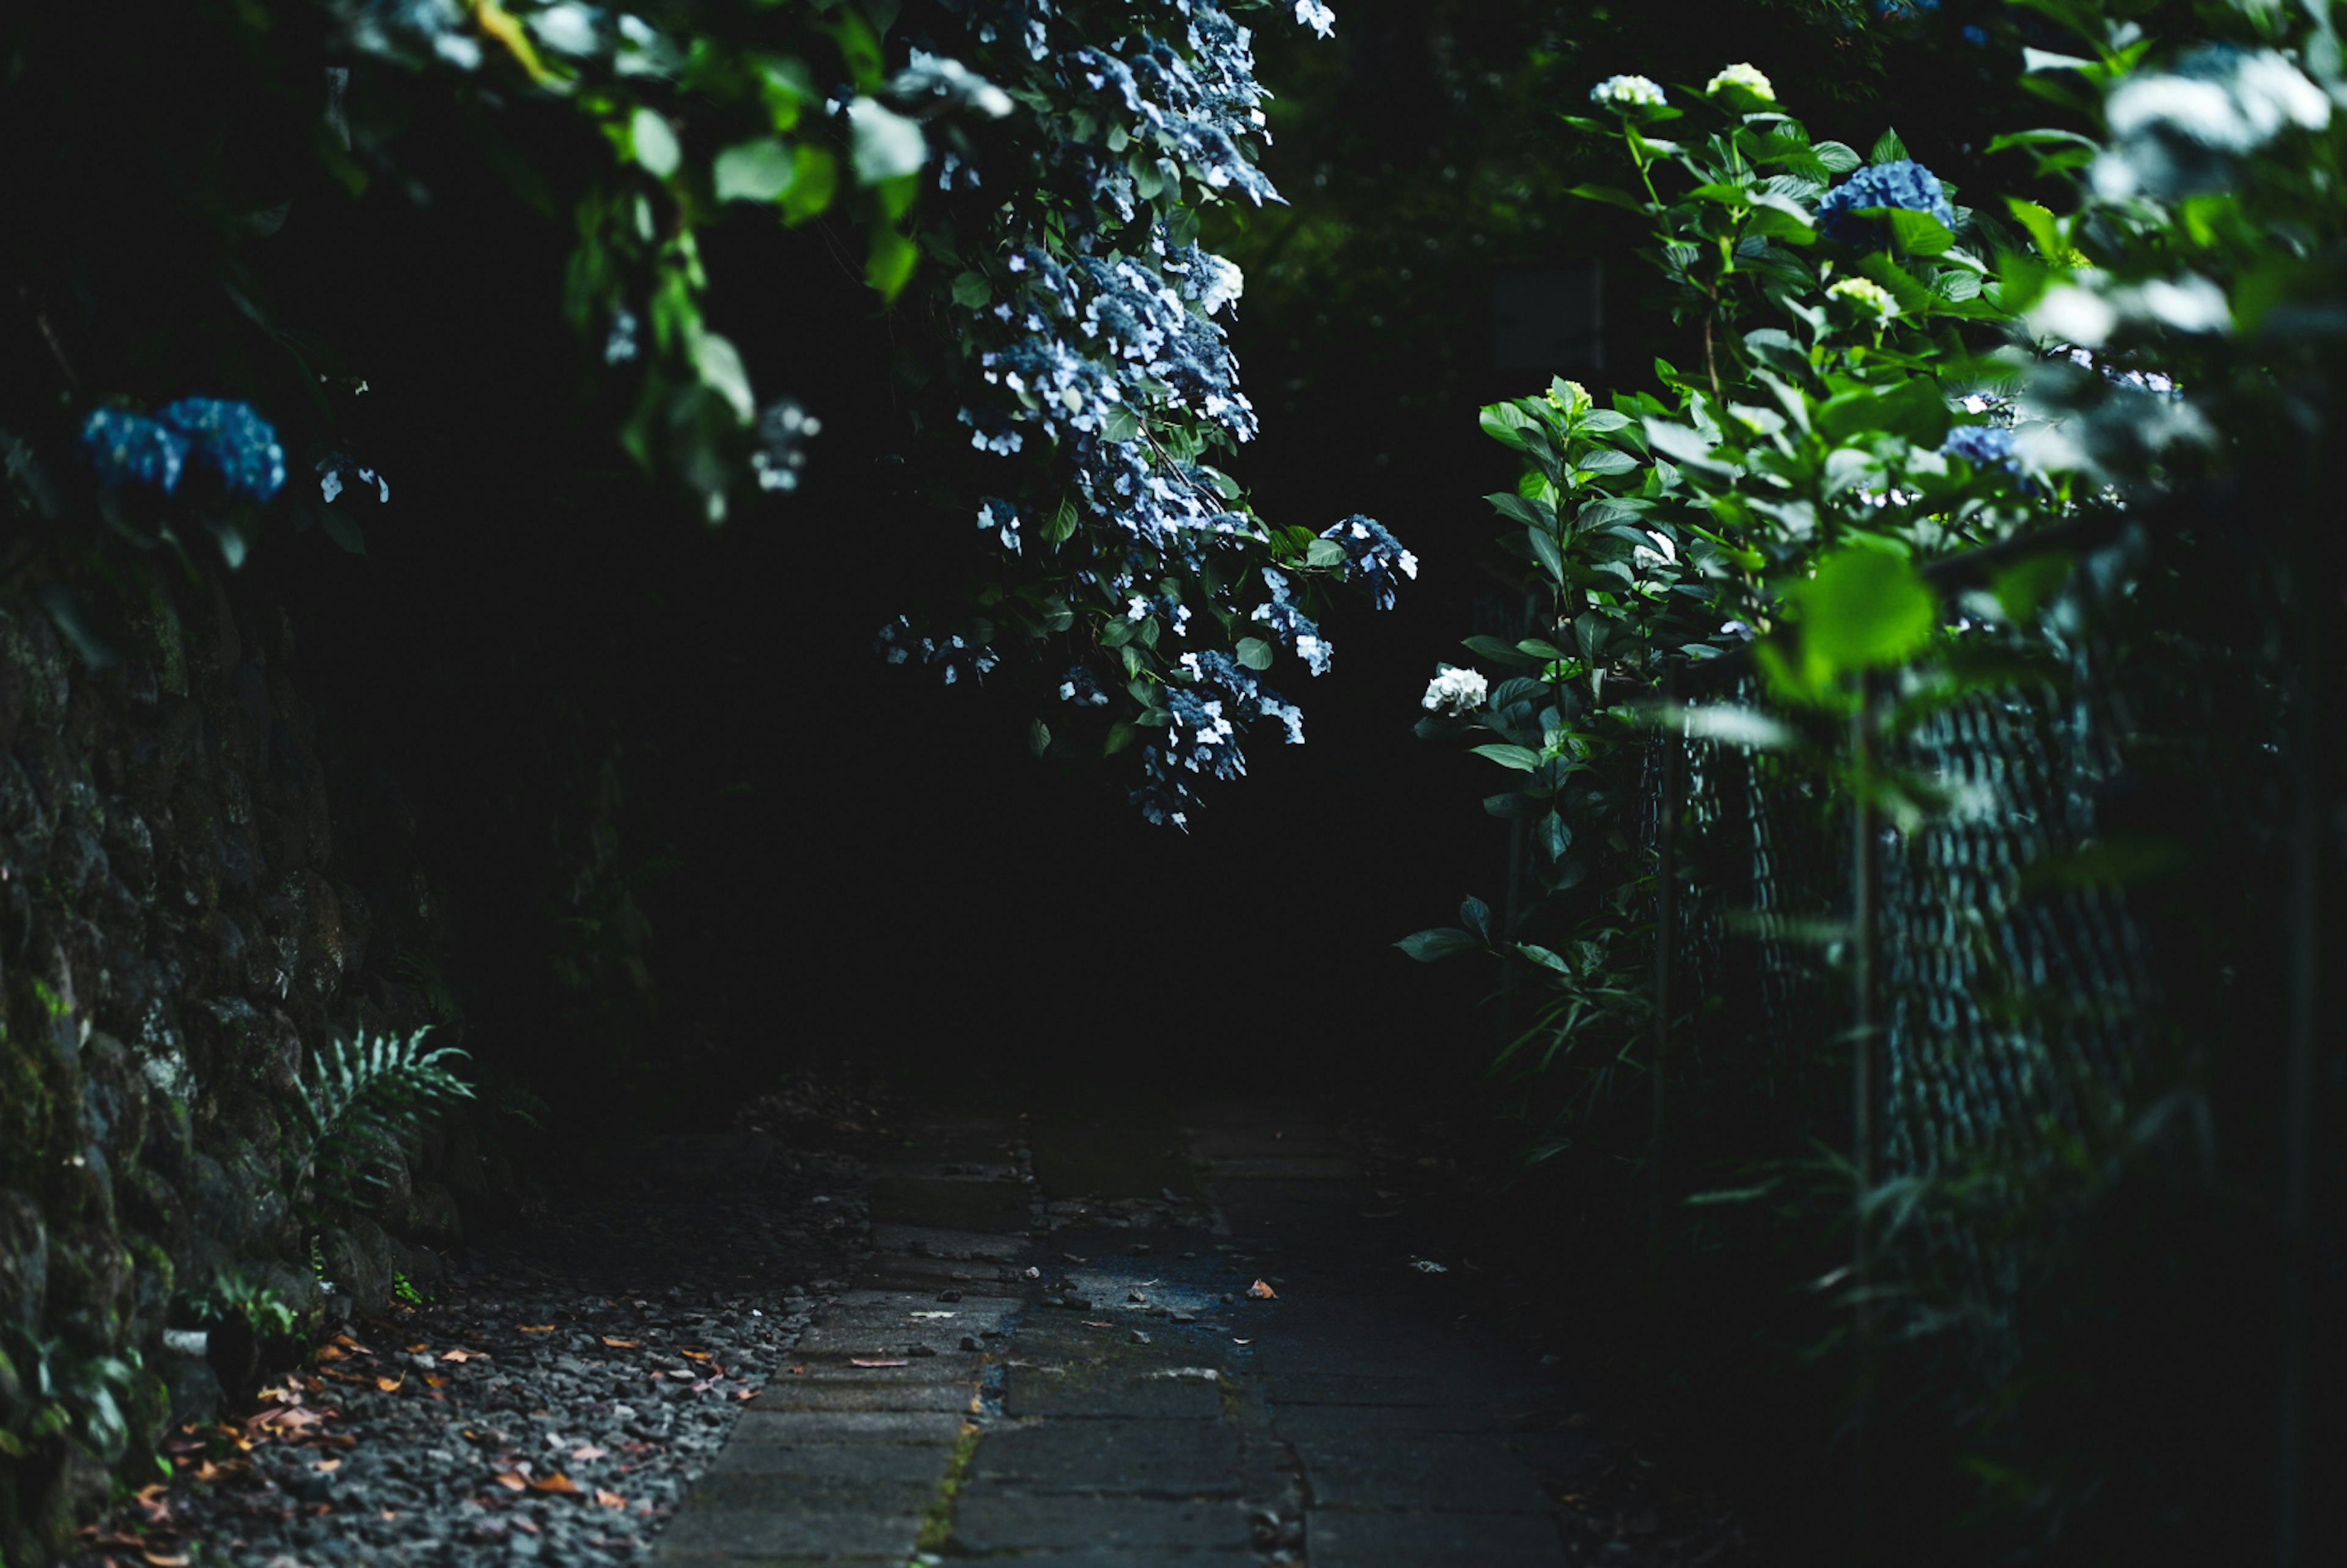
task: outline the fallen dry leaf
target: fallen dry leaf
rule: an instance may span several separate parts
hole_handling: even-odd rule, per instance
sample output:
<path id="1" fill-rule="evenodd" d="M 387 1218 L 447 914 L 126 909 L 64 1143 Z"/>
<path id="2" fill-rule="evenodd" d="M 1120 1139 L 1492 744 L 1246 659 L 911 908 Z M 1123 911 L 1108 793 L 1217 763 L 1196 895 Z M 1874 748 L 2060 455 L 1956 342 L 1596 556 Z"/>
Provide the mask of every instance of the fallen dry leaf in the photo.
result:
<path id="1" fill-rule="evenodd" d="M 340 1469 L 343 1461 L 338 1459 L 330 1458 L 313 1461 L 312 1468 L 319 1472 L 330 1474 Z"/>
<path id="2" fill-rule="evenodd" d="M 712 1353 L 704 1351 L 698 1351 L 688 1349 L 679 1352 L 686 1358 L 703 1361 L 712 1360 Z"/>
<path id="3" fill-rule="evenodd" d="M 619 1338 L 606 1336 L 601 1337 L 601 1343 L 608 1347 L 617 1348 L 634 1348 L 641 1347 L 640 1341 Z"/>
<path id="4" fill-rule="evenodd" d="M 396 1391 L 404 1385 L 405 1373 L 396 1378 L 388 1378 L 379 1377 L 374 1379 L 376 1387 L 382 1391 L 388 1393 Z"/>
<path id="5" fill-rule="evenodd" d="M 435 1374 L 425 1374 L 425 1381 L 428 1387 L 436 1389 L 446 1387 L 448 1380 L 446 1378 Z"/>
<path id="6" fill-rule="evenodd" d="M 346 1353 L 337 1345 L 330 1343 L 319 1347 L 314 1353 L 314 1358 L 320 1361 L 328 1361 L 344 1358 Z"/>
<path id="7" fill-rule="evenodd" d="M 483 1356 L 484 1353 L 466 1350 L 462 1348 L 452 1348 L 442 1353 L 439 1358 L 442 1361 L 460 1364 Z"/>
<path id="8" fill-rule="evenodd" d="M 589 1443 L 572 1450 L 569 1457 L 576 1461 L 589 1461 L 597 1460 L 608 1457 L 607 1450 Z"/>
<path id="9" fill-rule="evenodd" d="M 1265 1281 L 1259 1278 L 1246 1288 L 1245 1294 L 1249 1298 L 1262 1300 L 1276 1299 L 1276 1292 Z"/>
<path id="10" fill-rule="evenodd" d="M 735 1390 L 734 1396 L 737 1399 L 747 1400 L 754 1398 L 761 1390 L 755 1388 L 744 1388 Z"/>
<path id="11" fill-rule="evenodd" d="M 528 1489 L 538 1492 L 577 1495 L 582 1491 L 562 1472 L 557 1471 L 545 1477 L 533 1479 L 528 1481 Z"/>
<path id="12" fill-rule="evenodd" d="M 427 1353 L 429 1349 L 428 1344 L 420 1342 L 405 1347 L 405 1353 L 411 1354 L 417 1354 Z"/>
<path id="13" fill-rule="evenodd" d="M 528 1481 L 518 1472 L 498 1472 L 493 1479 L 496 1483 L 511 1491 L 518 1491 L 525 1490 L 528 1484 Z"/>
<path id="14" fill-rule="evenodd" d="M 598 1504 L 608 1509 L 623 1509 L 627 1502 L 622 1495 L 607 1490 L 598 1489 L 595 1493 L 595 1500 Z"/>
<path id="15" fill-rule="evenodd" d="M 522 1325 L 517 1326 L 518 1331 L 527 1333 L 548 1333 L 555 1330 L 556 1325 L 549 1324 L 537 1326 Z"/>
<path id="16" fill-rule="evenodd" d="M 860 1368 L 902 1368 L 909 1366 L 909 1360 L 903 1358 L 851 1358 L 850 1366 Z"/>
<path id="17" fill-rule="evenodd" d="M 184 1553 L 162 1553 L 148 1550 L 141 1553 L 142 1559 L 153 1568 L 189 1568 L 190 1558 Z"/>

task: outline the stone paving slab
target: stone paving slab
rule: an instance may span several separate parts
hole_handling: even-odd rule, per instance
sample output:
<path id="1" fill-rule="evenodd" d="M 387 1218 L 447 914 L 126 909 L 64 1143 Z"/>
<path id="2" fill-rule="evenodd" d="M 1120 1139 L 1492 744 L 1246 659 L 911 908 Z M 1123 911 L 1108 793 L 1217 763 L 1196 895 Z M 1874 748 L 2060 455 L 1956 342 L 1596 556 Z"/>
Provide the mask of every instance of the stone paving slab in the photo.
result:
<path id="1" fill-rule="evenodd" d="M 1487 1433 L 1426 1433 L 1395 1430 L 1291 1436 L 1283 1423 L 1281 1430 L 1302 1462 L 1314 1501 L 1326 1506 L 1365 1508 L 1412 1505 L 1431 1511 L 1547 1512 L 1554 1505 L 1505 1439 Z"/>
<path id="2" fill-rule="evenodd" d="M 972 1489 L 965 1491 L 956 1509 L 952 1544 L 960 1553 L 986 1555 L 1013 1551 L 1086 1549 L 1126 1553 L 1123 1561 L 1139 1568 L 1169 1551 L 1241 1551 L 1253 1544 L 1249 1522 L 1237 1503 L 1227 1501 L 1178 1502 L 1118 1496 L 1071 1499 Z"/>
<path id="3" fill-rule="evenodd" d="M 710 1474 L 732 1471 L 805 1478 L 856 1480 L 876 1483 L 915 1481 L 933 1492 L 943 1461 L 935 1448 L 920 1445 L 859 1444 L 856 1445 L 763 1443 L 738 1440 L 730 1442 L 720 1451 Z"/>
<path id="4" fill-rule="evenodd" d="M 1145 1377 L 1104 1380 L 1055 1376 L 1037 1367 L 1021 1365 L 1006 1372 L 1002 1402 L 1004 1413 L 1010 1418 L 1052 1417 L 1078 1419 L 1124 1419 L 1221 1420 L 1225 1403 L 1219 1383 L 1191 1378 Z"/>
<path id="5" fill-rule="evenodd" d="M 1317 1508 L 1307 1516 L 1306 1551 L 1311 1568 L 1554 1568 L 1569 1562 L 1553 1520 L 1519 1515 L 1482 1516 L 1456 1514 L 1342 1512 Z"/>
<path id="6" fill-rule="evenodd" d="M 979 1445 L 972 1467 L 972 1486 L 1003 1484 L 1029 1492 L 1088 1491 L 1177 1497 L 1237 1496 L 1239 1449 L 1238 1435 L 1220 1421 L 1129 1419 L 1049 1422 L 995 1430 Z"/>
<path id="7" fill-rule="evenodd" d="M 919 1515 L 928 1507 L 936 1493 L 934 1459 L 919 1473 L 894 1477 L 849 1474 L 812 1475 L 774 1471 L 716 1469 L 702 1477 L 689 1494 L 689 1505 L 698 1509 L 835 1512 Z"/>
<path id="8" fill-rule="evenodd" d="M 963 1418 L 951 1412 L 868 1410 L 787 1411 L 753 1409 L 743 1411 L 734 1431 L 732 1442 L 806 1444 L 825 1442 L 950 1444 L 958 1440 Z"/>
<path id="9" fill-rule="evenodd" d="M 943 1225 L 874 1224 L 872 1240 L 876 1251 L 965 1263 L 1000 1262 L 1020 1256 L 1028 1248 L 1030 1238 L 1024 1235 L 953 1228 Z"/>
<path id="10" fill-rule="evenodd" d="M 947 1411 L 968 1414 L 977 1399 L 976 1385 L 959 1382 L 883 1383 L 811 1382 L 785 1378 L 768 1384 L 746 1406 L 747 1410 L 837 1411 Z"/>

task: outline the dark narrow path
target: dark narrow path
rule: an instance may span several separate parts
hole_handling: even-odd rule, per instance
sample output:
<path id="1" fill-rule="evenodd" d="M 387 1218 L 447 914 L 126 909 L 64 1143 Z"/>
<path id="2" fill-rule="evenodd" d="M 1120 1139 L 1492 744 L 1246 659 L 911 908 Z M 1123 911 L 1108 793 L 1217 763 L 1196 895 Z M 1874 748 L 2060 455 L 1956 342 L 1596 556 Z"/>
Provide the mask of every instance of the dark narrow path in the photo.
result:
<path id="1" fill-rule="evenodd" d="M 821 1311 L 660 1542 L 659 1559 L 672 1563 L 902 1563 L 909 1555 L 1101 1568 L 1190 1560 L 1308 1562 L 1315 1568 L 1495 1568 L 1568 1563 L 1603 1547 L 1596 1523 L 1561 1501 L 1599 1461 L 1574 1387 L 1532 1358 L 1471 1350 L 1449 1331 L 1468 1283 L 1366 1181 L 1334 1129 L 1300 1103 L 1237 1102 L 903 1117 L 898 1156 L 873 1172 L 874 1255 L 848 1291 Z"/>

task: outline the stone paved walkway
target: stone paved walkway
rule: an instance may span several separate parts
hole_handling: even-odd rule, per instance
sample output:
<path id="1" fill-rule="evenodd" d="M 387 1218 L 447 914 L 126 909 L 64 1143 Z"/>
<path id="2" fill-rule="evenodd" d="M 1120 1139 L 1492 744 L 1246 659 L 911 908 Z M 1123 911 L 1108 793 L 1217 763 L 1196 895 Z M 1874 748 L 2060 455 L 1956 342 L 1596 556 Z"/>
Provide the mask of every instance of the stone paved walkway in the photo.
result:
<path id="1" fill-rule="evenodd" d="M 809 1330 L 789 1371 L 774 1378 L 661 1539 L 659 1560 L 676 1568 L 980 1559 L 1054 1568 L 1306 1561 L 1314 1568 L 1514 1568 L 1568 1563 L 1560 1493 L 1596 1462 L 1567 1383 L 1535 1365 L 1501 1365 L 1460 1345 L 1448 1329 L 1471 1281 L 1412 1261 L 1410 1242 L 1327 1128 L 1298 1106 L 1254 1102 L 925 1120 L 905 1127 L 901 1158 L 876 1172 L 873 1259 Z"/>

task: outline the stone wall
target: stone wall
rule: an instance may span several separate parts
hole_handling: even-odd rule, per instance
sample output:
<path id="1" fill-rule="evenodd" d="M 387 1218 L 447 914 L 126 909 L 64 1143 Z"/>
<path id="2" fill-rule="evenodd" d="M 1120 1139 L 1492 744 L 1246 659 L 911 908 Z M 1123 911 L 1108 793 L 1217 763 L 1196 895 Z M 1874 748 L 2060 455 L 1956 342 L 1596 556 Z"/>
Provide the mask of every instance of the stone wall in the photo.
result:
<path id="1" fill-rule="evenodd" d="M 398 981 L 403 958 L 436 952 L 439 920 L 395 790 L 379 781 L 329 780 L 312 708 L 296 689 L 291 625 L 272 608 L 233 609 L 223 586 L 152 569 L 121 589 L 117 661 L 93 670 L 30 597 L 0 595 L 0 1568 L 41 1563 L 120 1477 L 151 1481 L 153 1442 L 167 1423 L 207 1414 L 220 1388 L 255 1371 L 255 1347 L 164 1333 L 200 1324 L 193 1306 L 226 1274 L 275 1292 L 309 1331 L 385 1296 L 396 1272 L 429 1272 L 429 1247 L 455 1243 L 456 1212 L 446 1184 L 396 1169 L 378 1217 L 321 1214 L 287 1187 L 292 1089 L 312 1051 L 358 1029 L 405 1033 L 432 1020 L 421 995 Z M 478 1184 L 478 1159 L 438 1132 L 413 1164 L 460 1186 Z"/>

